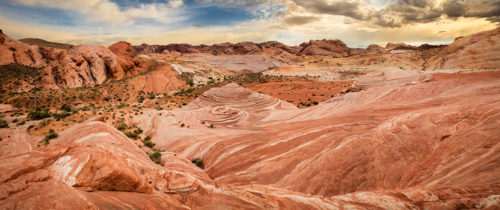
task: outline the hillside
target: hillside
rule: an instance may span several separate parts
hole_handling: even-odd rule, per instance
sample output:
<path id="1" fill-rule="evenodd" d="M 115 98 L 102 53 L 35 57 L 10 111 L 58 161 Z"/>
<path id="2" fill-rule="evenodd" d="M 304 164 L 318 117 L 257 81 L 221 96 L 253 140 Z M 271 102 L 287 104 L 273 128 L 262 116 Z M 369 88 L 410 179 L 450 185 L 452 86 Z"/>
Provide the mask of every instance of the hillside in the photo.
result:
<path id="1" fill-rule="evenodd" d="M 24 38 L 18 40 L 29 45 L 36 45 L 42 47 L 51 47 L 60 49 L 64 49 L 68 50 L 69 49 L 74 45 L 62 43 L 52 42 L 37 38 Z"/>

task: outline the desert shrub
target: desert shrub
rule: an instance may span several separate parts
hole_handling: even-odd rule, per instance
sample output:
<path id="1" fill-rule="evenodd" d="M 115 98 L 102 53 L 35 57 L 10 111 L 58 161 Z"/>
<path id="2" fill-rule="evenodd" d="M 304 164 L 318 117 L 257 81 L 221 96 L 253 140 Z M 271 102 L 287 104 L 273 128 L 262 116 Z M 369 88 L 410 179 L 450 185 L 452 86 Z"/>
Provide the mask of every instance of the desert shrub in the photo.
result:
<path id="1" fill-rule="evenodd" d="M 150 137 L 149 135 L 145 137 L 144 141 L 148 141 L 151 140 L 151 135 Z"/>
<path id="2" fill-rule="evenodd" d="M 46 109 L 38 109 L 38 108 L 33 111 L 29 112 L 28 117 L 29 119 L 36 120 L 40 120 L 46 118 L 51 117 L 51 113 Z"/>
<path id="3" fill-rule="evenodd" d="M 155 151 L 151 154 L 149 156 L 150 159 L 157 164 L 162 165 L 163 165 L 163 164 L 161 160 L 162 155 L 160 150 L 153 150 Z"/>
<path id="4" fill-rule="evenodd" d="M 142 129 L 138 128 L 135 130 L 134 129 L 134 133 L 139 134 L 140 134 L 144 131 Z"/>
<path id="5" fill-rule="evenodd" d="M 83 111 L 90 111 L 90 106 L 86 105 L 87 106 L 84 106 L 80 109 Z"/>
<path id="6" fill-rule="evenodd" d="M 61 113 L 53 113 L 52 115 L 55 119 L 60 120 L 65 118 L 71 115 L 71 113 L 69 112 L 63 112 Z"/>
<path id="7" fill-rule="evenodd" d="M 204 169 L 203 159 L 202 161 L 202 159 L 197 157 L 198 158 L 194 158 L 192 161 L 192 163 L 193 163 L 197 166 L 202 169 Z"/>
<path id="8" fill-rule="evenodd" d="M 146 141 L 144 141 L 144 145 L 150 148 L 153 148 L 155 145 L 152 141 L 148 140 Z"/>
<path id="9" fill-rule="evenodd" d="M 155 99 L 155 95 L 154 94 L 150 94 L 148 98 L 151 99 Z"/>
<path id="10" fill-rule="evenodd" d="M 185 127 L 185 124 L 183 123 L 179 126 L 184 127 Z"/>
<path id="11" fill-rule="evenodd" d="M 60 109 L 61 110 L 67 112 L 71 112 L 71 107 L 66 104 L 63 104 Z"/>
<path id="12" fill-rule="evenodd" d="M 7 121 L 6 121 L 2 119 L 0 119 L 0 128 L 9 128 Z"/>
<path id="13" fill-rule="evenodd" d="M 145 98 L 143 96 L 139 96 L 138 99 L 138 103 L 143 103 L 143 102 Z"/>
<path id="14" fill-rule="evenodd" d="M 49 132 L 49 133 L 45 138 L 45 144 L 48 145 L 50 140 L 58 137 L 58 136 L 57 132 L 56 134 L 54 130 L 50 129 Z"/>
<path id="15" fill-rule="evenodd" d="M 124 123 L 121 124 L 116 127 L 118 130 L 124 130 L 128 128 L 128 126 Z"/>
<path id="16" fill-rule="evenodd" d="M 192 86 L 190 87 L 194 86 L 194 82 L 193 79 L 190 79 L 186 81 L 186 84 Z"/>
<path id="17" fill-rule="evenodd" d="M 131 132 L 126 132 L 125 135 L 130 138 L 134 139 L 138 139 L 138 134 Z"/>
<path id="18" fill-rule="evenodd" d="M 129 105 L 125 103 L 119 103 L 121 104 L 117 105 L 117 108 L 120 109 L 125 107 Z"/>

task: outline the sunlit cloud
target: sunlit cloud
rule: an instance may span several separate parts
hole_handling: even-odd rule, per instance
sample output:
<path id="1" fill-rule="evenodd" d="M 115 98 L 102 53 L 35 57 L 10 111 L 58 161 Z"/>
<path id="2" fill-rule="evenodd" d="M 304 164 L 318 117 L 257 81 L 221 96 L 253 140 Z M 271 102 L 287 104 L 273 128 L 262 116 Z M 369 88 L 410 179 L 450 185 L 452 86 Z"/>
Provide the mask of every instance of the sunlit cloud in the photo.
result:
<path id="1" fill-rule="evenodd" d="M 0 4 L 0 27 L 9 35 L 16 38 L 37 37 L 59 42 L 109 45 L 117 41 L 124 40 L 136 44 L 146 43 L 155 44 L 181 43 L 202 44 L 249 41 L 260 42 L 275 40 L 291 45 L 296 45 L 311 39 L 341 39 L 352 47 L 363 47 L 373 43 L 384 45 L 388 42 L 404 42 L 417 45 L 422 43 L 445 44 L 451 42 L 455 37 L 496 28 L 500 19 L 500 0 L 343 0 L 249 0 L 245 1 L 231 0 L 195 0 L 191 1 L 175 0 L 154 1 L 150 0 L 91 0 L 87 1 L 67 0 L 9 0 Z"/>

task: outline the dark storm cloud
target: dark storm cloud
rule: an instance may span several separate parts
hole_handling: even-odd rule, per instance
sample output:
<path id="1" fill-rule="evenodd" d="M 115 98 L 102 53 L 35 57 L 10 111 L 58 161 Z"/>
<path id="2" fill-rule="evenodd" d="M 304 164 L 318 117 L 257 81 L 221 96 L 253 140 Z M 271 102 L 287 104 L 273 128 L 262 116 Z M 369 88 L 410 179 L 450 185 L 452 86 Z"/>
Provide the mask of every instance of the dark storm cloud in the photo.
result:
<path id="1" fill-rule="evenodd" d="M 499 20 L 498 19 L 500 16 L 500 0 L 449 0 L 445 2 L 443 8 L 444 14 L 450 17 L 470 17 L 487 18 Z"/>
<path id="2" fill-rule="evenodd" d="M 375 19 L 375 23 L 382 26 L 389 27 L 398 27 L 405 24 L 416 23 L 425 23 L 434 21 L 443 15 L 442 9 L 437 8 L 433 1 L 429 0 L 401 0 L 389 5 L 382 9 L 373 13 L 372 18 Z"/>
<path id="3" fill-rule="evenodd" d="M 403 25 L 415 23 L 426 23 L 435 21 L 441 17 L 446 16 L 450 18 L 467 17 L 485 18 L 492 22 L 500 22 L 500 0 L 446 0 L 443 4 L 439 4 L 434 0 L 398 0 L 389 4 L 383 8 L 378 10 L 372 9 L 368 7 L 363 7 L 367 2 L 362 0 L 344 1 L 308 0 L 308 1 L 301 0 L 289 0 L 296 5 L 301 7 L 307 11 L 313 13 L 346 16 L 358 20 L 370 22 L 386 27 L 399 27 Z"/>

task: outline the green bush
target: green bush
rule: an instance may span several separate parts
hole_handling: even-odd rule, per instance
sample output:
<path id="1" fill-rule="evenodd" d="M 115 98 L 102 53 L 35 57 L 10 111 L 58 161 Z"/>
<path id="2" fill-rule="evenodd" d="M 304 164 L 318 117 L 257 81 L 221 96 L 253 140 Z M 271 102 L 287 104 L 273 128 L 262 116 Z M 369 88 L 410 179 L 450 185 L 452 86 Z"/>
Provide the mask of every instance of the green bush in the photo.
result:
<path id="1" fill-rule="evenodd" d="M 131 132 L 126 132 L 125 135 L 130 138 L 134 139 L 138 139 L 138 134 Z"/>
<path id="2" fill-rule="evenodd" d="M 7 121 L 6 121 L 2 119 L 0 119 L 0 128 L 9 128 Z"/>
<path id="3" fill-rule="evenodd" d="M 37 108 L 33 111 L 32 111 L 28 114 L 28 118 L 34 120 L 40 120 L 46 118 L 51 117 L 51 113 L 46 109 L 42 110 Z"/>
<path id="4" fill-rule="evenodd" d="M 125 107 L 129 105 L 125 103 L 119 103 L 121 104 L 117 105 L 117 108 L 120 109 Z"/>
<path id="5" fill-rule="evenodd" d="M 139 96 L 138 99 L 138 103 L 143 103 L 143 102 L 145 98 L 143 96 Z"/>
<path id="6" fill-rule="evenodd" d="M 45 138 L 45 144 L 48 145 L 50 140 L 58 137 L 58 136 L 57 132 L 56 134 L 54 130 L 50 129 L 49 133 Z"/>
<path id="7" fill-rule="evenodd" d="M 192 161 L 192 163 L 196 164 L 199 168 L 204 169 L 203 159 L 202 161 L 202 159 L 197 157 L 196 159 L 195 157 Z"/>
<path id="8" fill-rule="evenodd" d="M 124 123 L 123 123 L 117 126 L 118 131 L 119 130 L 123 130 L 122 131 L 128 128 L 128 126 Z"/>
<path id="9" fill-rule="evenodd" d="M 71 107 L 66 104 L 63 104 L 61 108 L 59 109 L 66 112 L 71 112 Z"/>
<path id="10" fill-rule="evenodd" d="M 155 151 L 151 154 L 149 156 L 150 159 L 157 164 L 164 166 L 163 165 L 163 164 L 161 160 L 162 155 L 160 150 L 153 150 Z"/>
<path id="11" fill-rule="evenodd" d="M 90 111 L 90 107 L 86 105 L 87 106 L 82 107 L 81 110 L 84 111 Z"/>
<path id="12" fill-rule="evenodd" d="M 144 141 L 144 145 L 150 148 L 153 148 L 155 145 L 152 141 L 148 140 L 146 141 Z"/>
<path id="13" fill-rule="evenodd" d="M 151 140 L 151 135 L 150 137 L 149 135 L 145 137 L 144 141 L 148 141 Z"/>
<path id="14" fill-rule="evenodd" d="M 65 118 L 71 115 L 71 113 L 69 112 L 63 112 L 61 113 L 53 113 L 52 115 L 55 119 L 60 120 Z"/>
<path id="15" fill-rule="evenodd" d="M 135 130 L 134 129 L 134 133 L 139 134 L 140 134 L 144 131 L 142 129 L 138 128 Z"/>

